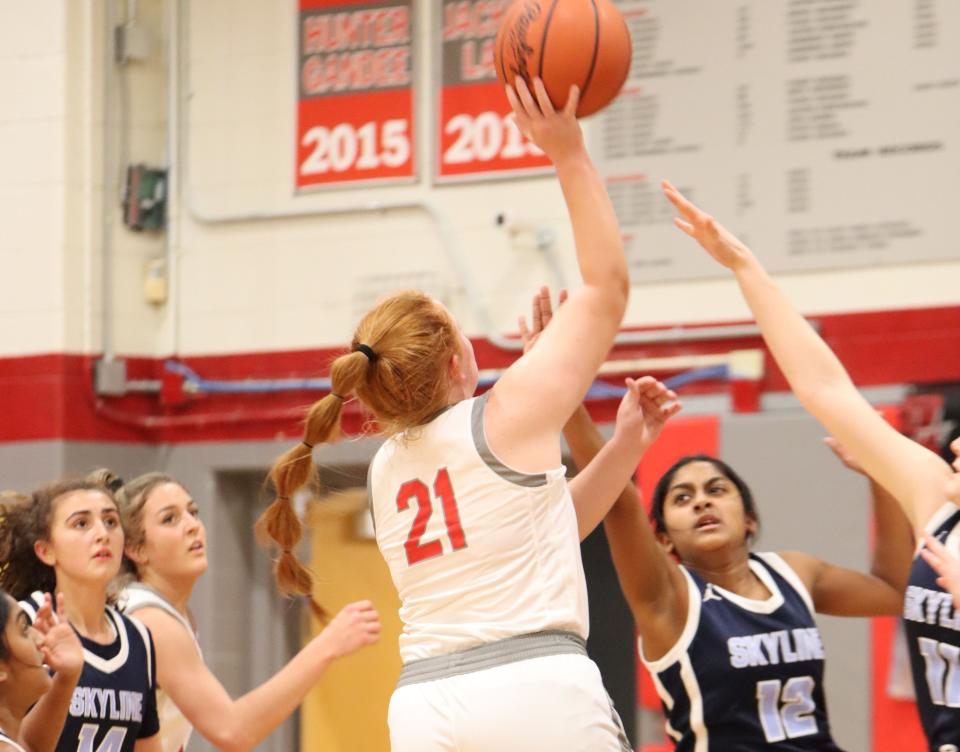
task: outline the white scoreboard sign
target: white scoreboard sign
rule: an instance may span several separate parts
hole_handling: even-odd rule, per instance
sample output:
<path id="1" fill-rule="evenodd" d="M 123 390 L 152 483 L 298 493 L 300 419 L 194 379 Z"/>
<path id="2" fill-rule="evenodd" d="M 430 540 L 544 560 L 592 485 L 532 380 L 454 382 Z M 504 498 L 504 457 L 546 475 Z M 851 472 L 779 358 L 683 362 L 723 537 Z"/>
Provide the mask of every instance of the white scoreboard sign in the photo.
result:
<path id="1" fill-rule="evenodd" d="M 671 225 L 672 211 L 660 194 L 659 183 L 665 177 L 747 241 L 773 272 L 900 263 L 960 257 L 956 215 L 960 214 L 960 2 L 948 0 L 616 0 L 632 32 L 634 55 L 631 73 L 618 101 L 594 119 L 589 131 L 592 152 L 605 177 L 625 234 L 632 272 L 638 281 L 697 278 L 723 273 Z"/>

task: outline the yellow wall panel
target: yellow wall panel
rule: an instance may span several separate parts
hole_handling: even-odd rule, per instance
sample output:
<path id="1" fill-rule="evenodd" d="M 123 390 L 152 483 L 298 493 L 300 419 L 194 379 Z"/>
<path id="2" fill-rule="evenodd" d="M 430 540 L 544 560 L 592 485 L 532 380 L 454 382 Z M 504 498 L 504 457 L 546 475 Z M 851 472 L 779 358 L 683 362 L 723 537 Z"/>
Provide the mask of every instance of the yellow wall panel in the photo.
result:
<path id="1" fill-rule="evenodd" d="M 332 614 L 350 602 L 365 599 L 373 601 L 381 616 L 383 631 L 377 644 L 336 662 L 318 685 L 308 696 L 302 708 L 302 749 L 306 752 L 387 752 L 390 748 L 386 718 L 389 700 L 401 668 L 397 642 L 401 629 L 398 613 L 399 601 L 387 568 L 374 541 L 357 537 L 354 532 L 356 514 L 366 514 L 366 491 L 359 490 L 340 494 L 312 505 L 309 512 L 312 552 L 311 565 L 316 578 L 315 595 L 319 604 Z M 318 632 L 318 624 L 311 619 L 311 637 Z"/>

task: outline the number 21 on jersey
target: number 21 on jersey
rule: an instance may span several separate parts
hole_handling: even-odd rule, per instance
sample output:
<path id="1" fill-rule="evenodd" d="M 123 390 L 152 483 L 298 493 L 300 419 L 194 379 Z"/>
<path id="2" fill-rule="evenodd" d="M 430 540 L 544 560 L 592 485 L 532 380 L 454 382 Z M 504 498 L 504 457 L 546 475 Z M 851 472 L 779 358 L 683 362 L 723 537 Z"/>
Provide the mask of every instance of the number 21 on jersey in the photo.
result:
<path id="1" fill-rule="evenodd" d="M 413 565 L 425 560 L 440 556 L 444 553 L 442 540 L 437 538 L 423 543 L 422 539 L 433 512 L 433 505 L 429 488 L 423 481 L 416 479 L 402 484 L 396 498 L 397 510 L 402 513 L 410 509 L 411 502 L 415 502 L 417 509 L 408 535 L 404 544 L 408 565 Z M 434 479 L 433 486 L 434 495 L 440 500 L 448 540 L 453 551 L 466 548 L 467 542 L 461 523 L 454 491 L 447 468 L 441 468 Z"/>

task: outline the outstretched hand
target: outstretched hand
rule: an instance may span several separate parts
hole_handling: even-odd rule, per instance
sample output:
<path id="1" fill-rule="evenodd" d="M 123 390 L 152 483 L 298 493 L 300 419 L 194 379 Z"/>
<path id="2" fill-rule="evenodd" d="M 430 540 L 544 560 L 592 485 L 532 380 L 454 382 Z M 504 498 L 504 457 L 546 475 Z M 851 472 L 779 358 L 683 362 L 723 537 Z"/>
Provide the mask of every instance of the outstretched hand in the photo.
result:
<path id="1" fill-rule="evenodd" d="M 685 197 L 668 181 L 663 181 L 662 188 L 665 196 L 676 208 L 681 216 L 674 219 L 674 224 L 685 233 L 696 240 L 713 258 L 725 267 L 735 270 L 751 259 L 752 255 L 745 245 L 711 216 L 696 206 Z"/>
<path id="2" fill-rule="evenodd" d="M 642 452 L 655 442 L 667 421 L 682 410 L 682 404 L 675 393 L 652 376 L 645 376 L 639 379 L 626 378 L 627 392 L 619 405 L 616 418 L 615 436 L 638 443 L 638 450 Z"/>
<path id="3" fill-rule="evenodd" d="M 82 671 L 84 663 L 83 648 L 79 638 L 67 620 L 65 612 L 65 602 L 63 593 L 58 593 L 56 597 L 56 609 L 54 609 L 50 594 L 44 594 L 44 602 L 38 610 L 33 626 L 41 636 L 38 646 L 45 664 L 56 673 L 70 679 L 78 679 Z"/>
<path id="4" fill-rule="evenodd" d="M 538 292 L 533 296 L 531 310 L 531 324 L 528 326 L 525 316 L 521 316 L 518 321 L 520 336 L 523 343 L 523 353 L 526 354 L 537 342 L 541 334 L 552 318 L 553 312 L 550 289 L 546 286 L 542 286 Z M 568 294 L 567 289 L 561 289 L 558 298 L 558 308 L 566 301 Z"/>
<path id="5" fill-rule="evenodd" d="M 524 79 L 518 76 L 512 86 L 507 84 L 506 95 L 516 117 L 516 123 L 522 133 L 544 151 L 554 163 L 583 149 L 582 131 L 575 115 L 579 101 L 580 93 L 578 87 L 572 85 L 565 106 L 558 111 L 554 107 L 543 83 L 540 78 L 533 78 L 533 92 L 531 92 Z"/>

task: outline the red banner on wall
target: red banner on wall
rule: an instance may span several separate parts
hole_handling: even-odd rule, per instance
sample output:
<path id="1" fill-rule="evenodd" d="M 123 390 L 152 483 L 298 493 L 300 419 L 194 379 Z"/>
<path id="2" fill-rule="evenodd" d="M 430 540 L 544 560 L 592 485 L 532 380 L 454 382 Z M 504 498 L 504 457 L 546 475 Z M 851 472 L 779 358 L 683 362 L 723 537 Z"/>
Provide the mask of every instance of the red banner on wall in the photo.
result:
<path id="1" fill-rule="evenodd" d="M 415 176 L 413 98 L 413 0 L 299 0 L 299 47 L 298 68 L 299 85 L 296 188 L 363 182 L 408 181 Z"/>
<path id="2" fill-rule="evenodd" d="M 439 117 L 435 176 L 439 181 L 464 180 L 500 174 L 533 173 L 545 171 L 551 165 L 545 155 L 522 135 L 516 125 L 506 97 L 497 79 L 494 61 L 494 44 L 499 22 L 511 0 L 444 0 L 440 22 L 437 26 L 440 38 L 435 49 L 439 49 L 441 77 L 438 112 Z"/>

